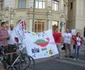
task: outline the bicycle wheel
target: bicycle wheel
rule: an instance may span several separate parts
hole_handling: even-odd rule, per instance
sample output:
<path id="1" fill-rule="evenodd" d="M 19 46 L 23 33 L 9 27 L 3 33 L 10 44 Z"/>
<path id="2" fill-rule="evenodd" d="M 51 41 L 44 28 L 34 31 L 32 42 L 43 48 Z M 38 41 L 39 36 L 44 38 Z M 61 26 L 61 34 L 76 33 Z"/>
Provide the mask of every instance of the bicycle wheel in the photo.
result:
<path id="1" fill-rule="evenodd" d="M 6 70 L 6 65 L 4 61 L 0 61 L 0 70 Z"/>
<path id="2" fill-rule="evenodd" d="M 9 67 L 5 70 L 20 70 L 16 67 Z"/>
<path id="3" fill-rule="evenodd" d="M 27 57 L 29 57 L 31 61 L 29 69 L 30 68 L 31 70 L 35 70 L 35 61 L 33 57 L 29 56 Z M 28 68 L 23 69 L 26 70 Z"/>
<path id="4" fill-rule="evenodd" d="M 26 55 L 28 54 L 23 54 L 22 56 L 21 54 L 20 61 L 20 70 L 25 70 L 30 66 L 31 62 L 30 58 L 28 58 L 30 57 Z"/>
<path id="5" fill-rule="evenodd" d="M 18 62 L 16 63 L 12 66 L 11 65 L 7 65 L 6 70 L 20 70 L 20 63 Z"/>

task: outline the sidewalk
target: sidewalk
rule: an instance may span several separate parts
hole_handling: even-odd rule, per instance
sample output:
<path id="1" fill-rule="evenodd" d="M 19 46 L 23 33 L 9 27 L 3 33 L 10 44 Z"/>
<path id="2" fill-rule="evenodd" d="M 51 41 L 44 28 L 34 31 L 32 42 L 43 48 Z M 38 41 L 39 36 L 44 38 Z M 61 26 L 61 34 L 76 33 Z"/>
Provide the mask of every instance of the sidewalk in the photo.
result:
<path id="1" fill-rule="evenodd" d="M 35 66 L 35 70 L 85 70 L 85 56 L 84 52 L 85 48 L 85 45 L 83 45 L 80 49 L 80 60 L 78 60 L 74 61 L 73 58 L 65 58 L 64 55 L 65 54 L 63 50 L 62 54 L 63 52 L 63 58 L 61 59 L 57 59 L 59 58 L 54 59 L 53 57 L 46 58 L 35 60 L 36 64 Z M 31 64 L 31 67 L 26 70 L 34 70 L 30 68 L 33 68 Z M 0 65 L 0 67 L 4 68 L 3 67 L 3 66 Z M 73 50 L 72 51 L 73 53 Z M 56 56 L 56 55 L 55 54 L 55 56 Z"/>

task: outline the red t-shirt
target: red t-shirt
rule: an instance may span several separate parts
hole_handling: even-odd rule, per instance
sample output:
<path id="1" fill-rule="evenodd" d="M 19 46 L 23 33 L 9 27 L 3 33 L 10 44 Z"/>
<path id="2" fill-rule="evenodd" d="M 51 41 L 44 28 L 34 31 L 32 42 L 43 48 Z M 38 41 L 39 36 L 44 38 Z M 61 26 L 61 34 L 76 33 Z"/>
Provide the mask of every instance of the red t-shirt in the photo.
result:
<path id="1" fill-rule="evenodd" d="M 55 42 L 56 43 L 61 43 L 61 38 L 62 36 L 60 32 L 54 32 L 53 35 Z"/>

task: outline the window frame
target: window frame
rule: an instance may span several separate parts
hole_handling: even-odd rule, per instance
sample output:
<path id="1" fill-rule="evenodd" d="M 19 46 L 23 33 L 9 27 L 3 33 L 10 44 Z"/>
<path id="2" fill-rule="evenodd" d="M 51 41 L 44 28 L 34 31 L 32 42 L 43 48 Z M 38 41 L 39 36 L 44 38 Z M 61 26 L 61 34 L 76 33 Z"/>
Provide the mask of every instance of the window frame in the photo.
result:
<path id="1" fill-rule="evenodd" d="M 72 11 L 73 7 L 73 2 L 71 2 L 70 4 L 70 8 Z"/>
<path id="2" fill-rule="evenodd" d="M 36 19 L 38 20 L 35 20 L 34 26 L 35 32 L 43 32 L 45 28 L 45 20 L 41 19 Z"/>
<path id="3" fill-rule="evenodd" d="M 52 3 L 52 10 L 57 11 L 58 13 L 59 9 L 59 1 L 57 1 L 53 0 Z M 55 6 L 56 4 L 56 10 L 55 8 L 54 4 Z"/>
<path id="4" fill-rule="evenodd" d="M 45 9 L 46 7 L 46 0 L 36 0 L 35 3 L 35 8 L 38 9 Z M 42 4 L 41 7 L 39 6 L 41 1 Z M 39 5 L 36 5 L 36 1 L 37 3 Z"/>
<path id="5" fill-rule="evenodd" d="M 26 8 L 26 4 L 26 0 L 18 0 L 18 8 L 22 9 L 22 8 Z M 22 1 L 25 1 L 25 6 L 23 7 L 22 7 L 20 3 L 23 3 Z M 20 7 L 19 5 L 20 4 Z"/>

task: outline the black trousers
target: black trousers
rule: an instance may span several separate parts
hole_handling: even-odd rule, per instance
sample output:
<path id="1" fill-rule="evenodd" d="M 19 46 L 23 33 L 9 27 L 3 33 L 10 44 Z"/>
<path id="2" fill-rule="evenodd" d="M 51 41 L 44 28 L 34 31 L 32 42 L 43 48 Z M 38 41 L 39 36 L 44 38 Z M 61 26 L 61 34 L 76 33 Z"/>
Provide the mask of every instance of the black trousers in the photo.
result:
<path id="1" fill-rule="evenodd" d="M 8 64 L 12 64 L 16 58 L 16 54 L 12 54 L 8 55 Z M 9 44 L 8 47 L 8 53 L 15 52 L 16 52 L 16 45 L 13 45 Z"/>
<path id="2" fill-rule="evenodd" d="M 8 46 L 0 46 L 0 55 L 4 55 L 5 52 L 5 55 L 8 51 Z M 3 52 L 4 52 L 4 53 L 3 54 Z"/>

